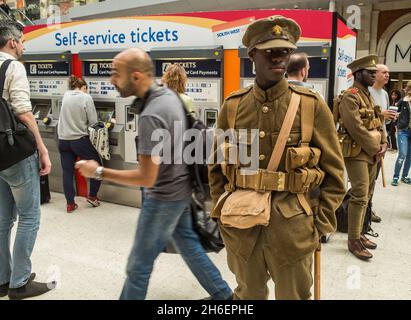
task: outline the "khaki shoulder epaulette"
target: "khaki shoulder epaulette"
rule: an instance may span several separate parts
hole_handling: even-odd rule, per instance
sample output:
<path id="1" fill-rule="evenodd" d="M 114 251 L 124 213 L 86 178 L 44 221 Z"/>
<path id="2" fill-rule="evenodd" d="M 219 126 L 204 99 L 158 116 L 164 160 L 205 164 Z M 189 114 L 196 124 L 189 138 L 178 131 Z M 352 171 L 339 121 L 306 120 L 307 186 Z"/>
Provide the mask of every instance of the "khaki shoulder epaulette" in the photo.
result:
<path id="1" fill-rule="evenodd" d="M 359 89 L 353 86 L 350 87 L 344 90 L 340 93 L 341 98 L 342 97 L 348 94 L 352 94 L 356 95 L 359 91 Z"/>
<path id="2" fill-rule="evenodd" d="M 299 94 L 302 94 L 310 96 L 317 98 L 318 98 L 319 93 L 316 90 L 308 88 L 301 86 L 299 86 L 291 84 L 290 85 L 291 90 L 292 90 Z"/>
<path id="3" fill-rule="evenodd" d="M 250 85 L 250 86 L 243 88 L 239 90 L 233 92 L 229 94 L 229 96 L 225 99 L 227 100 L 231 98 L 241 96 L 247 94 L 253 87 L 253 85 Z"/>

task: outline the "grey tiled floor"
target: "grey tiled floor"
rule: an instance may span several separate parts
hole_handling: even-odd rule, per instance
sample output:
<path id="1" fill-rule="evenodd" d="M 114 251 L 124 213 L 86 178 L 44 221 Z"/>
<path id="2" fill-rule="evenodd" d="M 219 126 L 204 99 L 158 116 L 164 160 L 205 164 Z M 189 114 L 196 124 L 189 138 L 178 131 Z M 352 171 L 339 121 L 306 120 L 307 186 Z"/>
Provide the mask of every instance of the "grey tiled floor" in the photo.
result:
<path id="1" fill-rule="evenodd" d="M 139 209 L 105 203 L 99 208 L 90 208 L 84 199 L 76 199 L 81 207 L 73 214 L 65 214 L 65 202 L 62 194 L 52 193 L 52 203 L 43 206 L 41 226 L 33 255 L 33 269 L 38 275 L 38 280 L 57 279 L 59 284 L 55 290 L 36 299 L 118 299 L 125 277 L 126 262 L 133 241 Z M 398 188 L 390 185 L 396 155 L 388 153 L 385 162 L 388 187 L 383 189 L 380 179 L 377 184 L 374 200 L 374 207 L 383 220 L 381 224 L 373 224 L 374 229 L 381 235 L 376 240 L 379 249 L 373 251 L 374 257 L 371 262 L 362 262 L 349 253 L 346 248 L 346 235 L 337 233 L 333 235 L 329 243 L 323 245 L 322 258 L 322 299 L 411 299 L 411 186 L 401 184 Z M 162 254 L 156 262 L 148 290 L 148 299 L 199 299 L 207 295 L 178 255 Z M 226 265 L 226 254 L 224 250 L 218 254 L 209 254 L 231 286 L 235 288 L 235 279 Z M 273 298 L 272 282 L 269 297 Z"/>

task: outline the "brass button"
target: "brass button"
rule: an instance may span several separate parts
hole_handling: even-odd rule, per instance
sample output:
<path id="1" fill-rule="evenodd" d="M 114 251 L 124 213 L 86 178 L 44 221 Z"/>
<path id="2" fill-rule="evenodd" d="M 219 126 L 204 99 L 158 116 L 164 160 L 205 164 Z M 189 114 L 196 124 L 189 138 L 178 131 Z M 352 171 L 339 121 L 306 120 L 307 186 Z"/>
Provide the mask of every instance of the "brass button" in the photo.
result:
<path id="1" fill-rule="evenodd" d="M 264 156 L 263 154 L 259 156 L 259 160 L 262 161 L 265 159 L 265 154 Z"/>
<path id="2" fill-rule="evenodd" d="M 269 109 L 267 106 L 263 106 L 262 111 L 264 113 L 268 113 Z"/>
<path id="3" fill-rule="evenodd" d="M 292 138 L 290 136 L 287 140 L 287 142 L 291 142 L 292 140 Z"/>
<path id="4" fill-rule="evenodd" d="M 266 135 L 264 131 L 260 131 L 259 133 L 259 137 L 261 138 L 264 138 Z"/>

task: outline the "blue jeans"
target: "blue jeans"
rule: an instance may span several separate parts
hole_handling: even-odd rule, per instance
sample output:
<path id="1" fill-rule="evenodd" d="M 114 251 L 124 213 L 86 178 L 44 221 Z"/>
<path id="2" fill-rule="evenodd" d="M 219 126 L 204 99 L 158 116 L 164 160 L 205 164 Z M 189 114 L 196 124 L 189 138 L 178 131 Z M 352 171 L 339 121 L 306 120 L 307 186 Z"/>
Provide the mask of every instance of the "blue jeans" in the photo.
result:
<path id="1" fill-rule="evenodd" d="M 0 285 L 8 283 L 10 288 L 18 288 L 26 284 L 31 273 L 32 266 L 30 258 L 35 243 L 40 222 L 40 191 L 39 168 L 39 162 L 37 152 L 31 156 L 23 160 L 7 169 L 0 171 Z M 19 218 L 12 257 L 10 250 L 10 241 L 11 231 L 17 216 Z"/>
<path id="2" fill-rule="evenodd" d="M 395 166 L 394 173 L 394 178 L 399 178 L 401 169 L 404 164 L 402 174 L 403 179 L 408 176 L 409 171 L 411 163 L 411 130 L 398 130 L 398 147 L 399 151 Z"/>
<path id="3" fill-rule="evenodd" d="M 190 210 L 190 199 L 178 201 L 162 201 L 145 195 L 142 205 L 141 213 L 139 218 L 135 240 L 132 250 L 129 257 L 127 268 L 127 277 L 120 298 L 122 300 L 143 300 L 146 296 L 149 280 L 155 260 L 158 256 L 165 248 L 168 242 L 171 240 L 182 256 L 185 262 L 188 266 L 204 289 L 208 292 L 213 299 L 226 299 L 231 296 L 232 292 L 228 285 L 223 279 L 219 271 L 209 258 L 201 245 L 197 234 L 193 229 L 193 224 Z"/>

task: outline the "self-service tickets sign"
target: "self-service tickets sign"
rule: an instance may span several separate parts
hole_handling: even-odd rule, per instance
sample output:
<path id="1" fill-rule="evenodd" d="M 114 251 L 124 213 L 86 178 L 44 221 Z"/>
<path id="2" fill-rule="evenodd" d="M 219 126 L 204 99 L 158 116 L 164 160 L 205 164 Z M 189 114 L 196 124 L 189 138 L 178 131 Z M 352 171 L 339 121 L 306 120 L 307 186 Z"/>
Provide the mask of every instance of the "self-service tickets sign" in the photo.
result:
<path id="1" fill-rule="evenodd" d="M 242 37 L 248 25 L 255 20 L 275 15 L 281 15 L 293 19 L 301 26 L 302 34 L 300 41 L 305 42 L 331 41 L 332 35 L 332 13 L 324 11 L 286 10 L 243 10 L 237 11 L 186 13 L 169 15 L 145 16 L 79 21 L 47 26 L 29 26 L 25 28 L 25 34 L 26 40 L 25 44 L 28 54 L 41 51 L 58 52 L 69 50 L 73 53 L 85 50 L 107 50 L 114 49 L 119 50 L 134 47 L 139 47 L 147 51 L 154 47 L 194 47 L 223 45 L 224 49 L 237 49 L 241 44 Z"/>
<path id="2" fill-rule="evenodd" d="M 349 87 L 353 84 L 353 76 L 351 70 L 346 66 L 355 59 L 356 53 L 356 36 L 355 32 L 350 29 L 338 18 L 337 27 L 336 49 L 335 66 L 335 76 L 334 95 L 340 94 L 341 92 Z"/>

